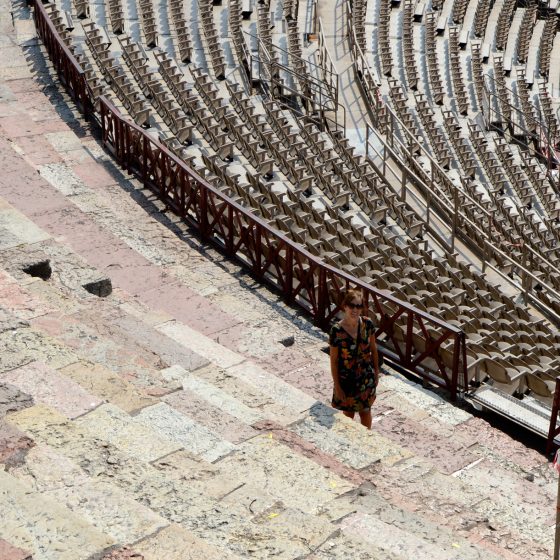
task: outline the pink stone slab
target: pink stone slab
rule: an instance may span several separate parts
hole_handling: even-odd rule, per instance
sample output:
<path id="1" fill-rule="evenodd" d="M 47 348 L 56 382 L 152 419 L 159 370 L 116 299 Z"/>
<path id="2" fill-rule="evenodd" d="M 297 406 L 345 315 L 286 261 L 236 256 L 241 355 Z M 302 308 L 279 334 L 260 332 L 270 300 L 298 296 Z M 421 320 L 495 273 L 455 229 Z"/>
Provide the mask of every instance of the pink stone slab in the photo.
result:
<path id="1" fill-rule="evenodd" d="M 443 473 L 450 474 L 459 470 L 474 462 L 478 457 L 466 449 L 462 442 L 452 437 L 443 437 L 439 434 L 430 430 L 424 425 L 409 419 L 396 411 L 391 414 L 381 417 L 375 424 L 375 429 L 385 437 L 409 449 L 413 449 L 416 454 L 429 460 Z"/>
<path id="2" fill-rule="evenodd" d="M 32 560 L 31 554 L 21 549 L 15 547 L 5 540 L 0 538 L 0 560 Z"/>
<path id="3" fill-rule="evenodd" d="M 4 420 L 0 420 L 0 463 L 5 463 L 10 461 L 15 456 L 34 446 L 34 442 L 25 434 Z M 0 553 L 0 560 L 2 557 Z"/>
<path id="4" fill-rule="evenodd" d="M 2 136 L 13 139 L 28 136 L 36 135 L 39 131 L 38 125 L 26 114 L 22 113 L 21 115 L 4 117 L 0 119 L 0 128 L 4 134 Z M 16 80 L 17 83 L 27 80 Z"/>
<path id="5" fill-rule="evenodd" d="M 171 394 L 163 398 L 164 401 L 178 411 L 218 434 L 222 438 L 232 443 L 236 444 L 258 435 L 259 432 L 236 418 L 215 407 L 207 401 L 187 391 L 182 390 Z"/>
<path id="6" fill-rule="evenodd" d="M 77 417 L 100 405 L 102 401 L 84 390 L 80 385 L 40 362 L 33 362 L 4 374 L 2 380 L 17 387 L 21 390 L 33 396 L 35 402 L 43 403 L 53 407 L 72 419 Z"/>
<path id="7" fill-rule="evenodd" d="M 203 297 L 196 294 L 180 283 L 170 284 L 162 283 L 161 287 L 147 292 L 139 293 L 138 298 L 141 302 L 151 307 L 167 312 L 176 319 L 207 336 L 215 334 L 239 324 L 239 319 L 226 313 Z"/>
<path id="8" fill-rule="evenodd" d="M 54 148 L 42 134 L 32 136 L 22 136 L 16 139 L 16 144 L 23 152 L 27 160 L 37 166 L 49 163 L 53 163 L 62 162 L 61 158 Z"/>
<path id="9" fill-rule="evenodd" d="M 90 187 L 95 188 L 103 187 L 113 185 L 119 181 L 118 177 L 113 176 L 105 166 L 96 162 L 84 163 L 76 165 L 73 168 L 74 173 L 85 182 L 84 183 Z"/>
<path id="10" fill-rule="evenodd" d="M 0 301 L 3 307 L 12 313 L 17 317 L 24 320 L 39 316 L 54 311 L 54 309 L 50 307 L 39 299 L 20 287 L 17 282 L 3 271 L 0 270 Z"/>
<path id="11" fill-rule="evenodd" d="M 537 451 L 527 447 L 522 443 L 512 438 L 505 433 L 492 427 L 488 422 L 480 418 L 473 417 L 459 425 L 456 429 L 475 438 L 481 444 L 492 449 L 497 456 L 502 456 L 506 462 L 516 464 L 524 469 L 534 469 L 539 466 L 548 465 L 546 457 Z"/>

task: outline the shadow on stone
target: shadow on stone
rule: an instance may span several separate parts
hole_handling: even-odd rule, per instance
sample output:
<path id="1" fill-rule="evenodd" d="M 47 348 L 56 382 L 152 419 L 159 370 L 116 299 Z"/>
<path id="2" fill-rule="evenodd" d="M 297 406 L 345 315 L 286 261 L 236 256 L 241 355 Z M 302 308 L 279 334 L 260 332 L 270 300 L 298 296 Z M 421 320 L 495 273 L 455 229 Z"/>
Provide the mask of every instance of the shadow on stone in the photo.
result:
<path id="1" fill-rule="evenodd" d="M 334 423 L 334 415 L 337 414 L 336 410 L 328 406 L 323 403 L 317 402 L 310 408 L 309 412 L 310 416 L 314 418 L 317 423 L 329 429 L 333 427 Z"/>

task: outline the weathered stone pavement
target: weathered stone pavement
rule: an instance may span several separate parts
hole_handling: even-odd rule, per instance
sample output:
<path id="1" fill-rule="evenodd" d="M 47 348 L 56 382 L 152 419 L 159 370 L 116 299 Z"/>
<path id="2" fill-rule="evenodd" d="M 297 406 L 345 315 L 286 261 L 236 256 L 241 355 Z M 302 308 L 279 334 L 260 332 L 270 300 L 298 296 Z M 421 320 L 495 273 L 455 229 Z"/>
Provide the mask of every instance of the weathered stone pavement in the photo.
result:
<path id="1" fill-rule="evenodd" d="M 179 560 L 264 558 L 330 560 L 363 559 L 543 560 L 551 557 L 554 527 L 556 476 L 544 457 L 477 418 L 388 369 L 382 379 L 371 433 L 328 407 L 331 387 L 325 335 L 212 249 L 201 245 L 175 217 L 160 212 L 157 202 L 113 164 L 66 97 L 54 85 L 37 44 L 26 6 L 18 3 L 14 23 L 6 0 L 0 0 L 0 387 L 0 560 L 130 559 Z M 103 299 L 88 292 L 83 285 L 110 281 L 113 291 Z M 293 335 L 295 344 L 287 349 L 279 341 Z"/>

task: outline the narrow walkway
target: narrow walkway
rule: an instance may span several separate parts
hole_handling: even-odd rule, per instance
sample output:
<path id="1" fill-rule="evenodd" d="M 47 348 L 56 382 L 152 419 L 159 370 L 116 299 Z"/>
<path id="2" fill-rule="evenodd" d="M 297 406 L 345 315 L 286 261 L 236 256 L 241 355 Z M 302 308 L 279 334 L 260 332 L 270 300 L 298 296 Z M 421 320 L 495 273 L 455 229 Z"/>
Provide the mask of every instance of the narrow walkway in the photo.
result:
<path id="1" fill-rule="evenodd" d="M 339 102 L 344 106 L 346 113 L 346 136 L 357 149 L 358 153 L 365 153 L 366 131 L 366 123 L 371 121 L 363 99 L 361 90 L 353 69 L 353 61 L 348 41 L 345 35 L 346 12 L 343 0 L 338 0 L 335 4 L 318 2 L 317 7 L 318 18 L 322 19 L 326 45 L 339 76 Z"/>

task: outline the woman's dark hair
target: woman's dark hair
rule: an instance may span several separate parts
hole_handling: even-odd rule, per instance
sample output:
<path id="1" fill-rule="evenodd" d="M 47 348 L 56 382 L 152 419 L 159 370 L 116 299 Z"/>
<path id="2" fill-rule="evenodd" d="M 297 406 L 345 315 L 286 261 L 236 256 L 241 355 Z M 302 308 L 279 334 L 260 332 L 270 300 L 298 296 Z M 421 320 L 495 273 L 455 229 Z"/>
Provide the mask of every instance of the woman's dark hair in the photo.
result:
<path id="1" fill-rule="evenodd" d="M 360 290 L 354 289 L 349 289 L 344 295 L 342 299 L 341 306 L 344 307 L 351 303 L 355 300 L 357 299 L 363 301 L 362 293 Z"/>

